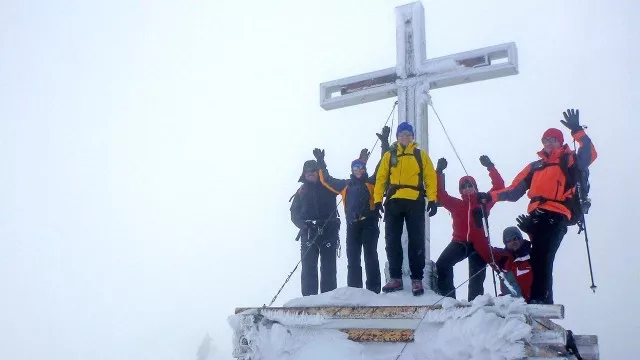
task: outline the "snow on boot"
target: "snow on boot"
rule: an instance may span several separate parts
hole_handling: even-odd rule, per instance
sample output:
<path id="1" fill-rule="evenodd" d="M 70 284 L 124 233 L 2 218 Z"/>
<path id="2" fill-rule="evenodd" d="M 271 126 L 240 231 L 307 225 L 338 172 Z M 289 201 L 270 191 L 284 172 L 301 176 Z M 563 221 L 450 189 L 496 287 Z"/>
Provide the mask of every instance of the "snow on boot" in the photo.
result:
<path id="1" fill-rule="evenodd" d="M 386 293 L 398 291 L 403 290 L 403 284 L 402 279 L 390 279 L 390 281 L 382 288 L 382 292 Z"/>
<path id="2" fill-rule="evenodd" d="M 412 292 L 414 296 L 424 295 L 424 289 L 423 287 L 422 280 L 412 280 Z"/>

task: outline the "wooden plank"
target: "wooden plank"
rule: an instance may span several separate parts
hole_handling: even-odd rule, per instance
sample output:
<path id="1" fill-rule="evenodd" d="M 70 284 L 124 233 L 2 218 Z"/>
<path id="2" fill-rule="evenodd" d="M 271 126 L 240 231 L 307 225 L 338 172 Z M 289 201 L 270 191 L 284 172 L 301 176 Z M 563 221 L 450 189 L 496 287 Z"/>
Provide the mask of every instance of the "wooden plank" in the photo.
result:
<path id="1" fill-rule="evenodd" d="M 556 345 L 565 346 L 566 342 L 567 336 L 565 331 L 548 330 L 544 330 L 532 329 L 532 336 L 529 342 L 535 345 Z"/>
<path id="2" fill-rule="evenodd" d="M 442 310 L 442 305 L 426 306 L 331 306 L 309 307 L 294 307 L 252 308 L 241 307 L 234 310 L 236 315 L 248 310 L 259 311 L 264 310 L 281 312 L 290 315 L 320 315 L 329 318 L 350 318 L 354 319 L 361 318 L 377 319 L 402 318 L 421 319 L 427 311 Z M 556 319 L 560 319 L 564 318 L 564 307 L 561 305 L 546 305 L 537 304 L 533 305 L 526 305 L 528 315 L 534 318 Z M 459 305 L 458 308 L 470 307 L 470 305 Z"/>
<path id="3" fill-rule="evenodd" d="M 341 329 L 340 331 L 348 334 L 348 339 L 357 342 L 374 342 L 397 343 L 414 342 L 414 331 L 411 329 Z"/>
<path id="4" fill-rule="evenodd" d="M 527 311 L 529 315 L 535 318 L 558 319 L 564 319 L 565 312 L 564 311 L 564 306 L 559 304 L 548 305 L 546 304 L 526 304 Z"/>
<path id="5" fill-rule="evenodd" d="M 595 335 L 574 335 L 574 340 L 575 338 L 576 345 L 580 346 L 583 345 L 598 345 L 598 337 Z"/>

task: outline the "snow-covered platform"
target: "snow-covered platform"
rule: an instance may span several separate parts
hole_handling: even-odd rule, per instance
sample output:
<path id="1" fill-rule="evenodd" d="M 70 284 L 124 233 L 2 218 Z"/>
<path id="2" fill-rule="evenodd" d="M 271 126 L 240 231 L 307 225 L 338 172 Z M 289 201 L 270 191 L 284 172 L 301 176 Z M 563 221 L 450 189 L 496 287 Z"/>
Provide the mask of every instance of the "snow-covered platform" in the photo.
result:
<path id="1" fill-rule="evenodd" d="M 365 360 L 454 359 L 492 360 L 505 359 L 578 359 L 567 350 L 567 345 L 575 342 L 583 359 L 599 359 L 597 336 L 576 336 L 550 320 L 564 318 L 564 307 L 560 305 L 528 305 L 521 299 L 483 295 L 470 303 L 442 297 L 430 291 L 419 297 L 414 297 L 408 291 L 378 295 L 366 290 L 344 287 L 324 294 L 294 299 L 277 308 L 238 308 L 228 320 L 234 331 L 234 357 L 243 360 L 297 359 L 312 360 L 329 359 L 334 360 L 361 359 Z"/>

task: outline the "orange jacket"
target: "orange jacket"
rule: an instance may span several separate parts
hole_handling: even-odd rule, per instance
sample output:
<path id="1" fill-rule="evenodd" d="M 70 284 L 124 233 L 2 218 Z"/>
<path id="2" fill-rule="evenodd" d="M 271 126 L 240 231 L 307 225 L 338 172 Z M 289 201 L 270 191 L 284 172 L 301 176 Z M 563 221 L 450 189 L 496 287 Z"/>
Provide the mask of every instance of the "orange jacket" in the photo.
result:
<path id="1" fill-rule="evenodd" d="M 559 165 L 561 157 L 566 153 L 574 153 L 566 143 L 559 149 L 550 154 L 543 151 L 538 152 L 540 159 L 526 166 L 515 178 L 509 187 L 504 189 L 490 192 L 493 201 L 517 201 L 528 191 L 527 195 L 532 200 L 526 210 L 530 213 L 538 208 L 544 209 L 566 215 L 571 220 L 571 211 L 562 203 L 574 195 L 575 187 L 566 189 L 566 176 Z M 590 139 L 582 129 L 571 136 L 580 144 L 576 157 L 568 156 L 568 167 L 576 166 L 581 170 L 586 170 L 591 163 L 597 158 L 597 153 Z"/>

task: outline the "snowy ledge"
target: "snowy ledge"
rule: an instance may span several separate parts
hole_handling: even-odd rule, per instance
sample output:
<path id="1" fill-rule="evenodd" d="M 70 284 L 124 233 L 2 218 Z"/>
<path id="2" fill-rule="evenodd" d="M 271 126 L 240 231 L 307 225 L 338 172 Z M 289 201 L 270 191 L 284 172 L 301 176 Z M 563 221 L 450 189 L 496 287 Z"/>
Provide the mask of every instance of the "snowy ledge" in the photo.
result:
<path id="1" fill-rule="evenodd" d="M 369 360 L 396 359 L 401 352 L 399 359 L 444 360 L 458 360 L 462 359 L 485 360 L 521 359 L 532 355 L 532 344 L 548 344 L 562 347 L 566 340 L 563 330 L 553 329 L 541 331 L 531 324 L 531 309 L 542 312 L 544 317 L 563 317 L 562 306 L 551 307 L 551 311 L 543 306 L 533 308 L 521 299 L 483 295 L 470 303 L 442 297 L 430 291 L 419 297 L 414 297 L 408 292 L 402 292 L 378 295 L 363 289 L 345 287 L 319 295 L 293 299 L 280 308 L 268 308 L 238 309 L 237 314 L 229 318 L 229 322 L 234 331 L 235 357 L 240 359 L 263 360 L 315 360 L 326 359 L 337 360 L 358 359 Z"/>

